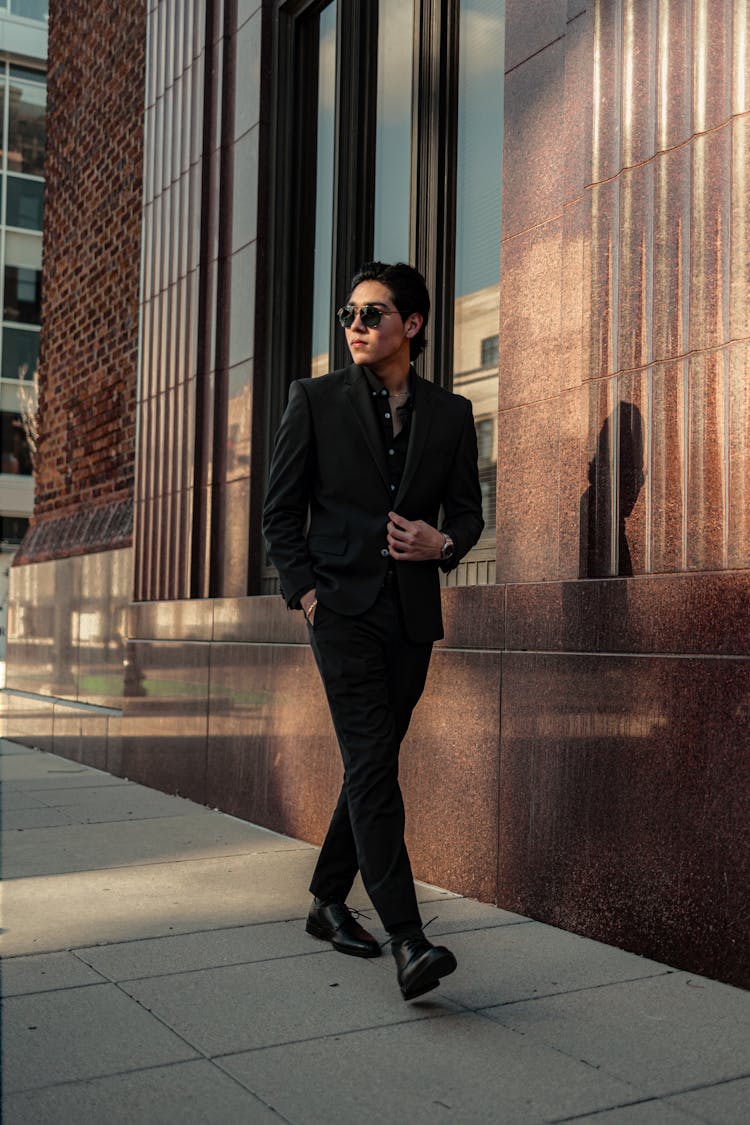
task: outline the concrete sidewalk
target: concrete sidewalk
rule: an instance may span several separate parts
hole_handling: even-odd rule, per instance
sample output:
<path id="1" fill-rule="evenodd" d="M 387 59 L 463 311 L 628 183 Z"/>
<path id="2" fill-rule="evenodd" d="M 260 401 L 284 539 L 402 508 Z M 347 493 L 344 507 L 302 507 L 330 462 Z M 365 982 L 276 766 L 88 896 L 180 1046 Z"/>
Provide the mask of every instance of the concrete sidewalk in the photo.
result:
<path id="1" fill-rule="evenodd" d="M 345 957 L 304 934 L 308 879 L 317 852 L 310 846 L 60 758 L 5 741 L 2 745 L 3 998 L 2 1033 L 3 1119 L 5 1125 L 232 1123 L 481 1123 L 586 1122 L 670 1125 L 698 1121 L 739 1125 L 750 1119 L 750 994 L 424 885 L 419 894 L 432 939 L 444 935 L 460 961 L 457 972 L 419 1002 L 402 1002 L 390 954 L 372 962 Z M 361 891 L 354 905 L 368 905 Z"/>

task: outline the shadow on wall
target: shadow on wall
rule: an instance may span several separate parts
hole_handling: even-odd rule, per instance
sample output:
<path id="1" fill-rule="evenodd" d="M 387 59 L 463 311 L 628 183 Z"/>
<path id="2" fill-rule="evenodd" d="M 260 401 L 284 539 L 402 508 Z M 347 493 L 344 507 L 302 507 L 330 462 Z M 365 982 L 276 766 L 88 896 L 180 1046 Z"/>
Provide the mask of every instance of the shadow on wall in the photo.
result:
<path id="1" fill-rule="evenodd" d="M 606 419 L 599 433 L 595 454 L 588 467 L 589 486 L 580 499 L 580 533 L 579 578 L 633 576 L 631 554 L 626 533 L 626 521 L 632 512 L 645 480 L 644 465 L 644 430 L 641 412 L 635 404 L 623 401 Z M 617 522 L 616 541 L 613 533 Z"/>

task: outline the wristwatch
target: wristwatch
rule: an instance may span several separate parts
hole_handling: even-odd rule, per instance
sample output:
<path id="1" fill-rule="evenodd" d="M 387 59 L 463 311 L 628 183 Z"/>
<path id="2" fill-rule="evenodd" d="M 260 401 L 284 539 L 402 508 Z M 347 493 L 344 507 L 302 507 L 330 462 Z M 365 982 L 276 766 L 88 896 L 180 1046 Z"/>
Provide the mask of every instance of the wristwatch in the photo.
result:
<path id="1" fill-rule="evenodd" d="M 454 544 L 452 539 L 448 534 L 444 534 L 444 542 L 440 551 L 440 557 L 441 561 L 445 561 L 451 557 L 454 551 Z"/>

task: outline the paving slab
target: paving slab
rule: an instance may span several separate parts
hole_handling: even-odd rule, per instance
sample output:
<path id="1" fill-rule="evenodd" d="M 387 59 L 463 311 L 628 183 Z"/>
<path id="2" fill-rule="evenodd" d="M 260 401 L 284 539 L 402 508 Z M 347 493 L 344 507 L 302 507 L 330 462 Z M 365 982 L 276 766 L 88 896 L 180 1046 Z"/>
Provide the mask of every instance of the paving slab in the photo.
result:
<path id="1" fill-rule="evenodd" d="M 453 933 L 504 926 L 531 923 L 528 918 L 496 907 L 492 905 L 456 896 L 448 898 L 443 893 L 441 897 L 430 899 L 425 895 L 422 912 L 425 925 L 434 916 L 434 920 L 428 927 L 427 932 L 433 942 L 437 936 L 445 936 Z"/>
<path id="2" fill-rule="evenodd" d="M 216 813 L 205 814 L 200 809 L 188 815 L 153 818 L 141 821 L 72 825 L 64 832 L 58 828 L 40 829 L 32 834 L 8 832 L 0 834 L 3 878 L 34 877 L 44 875 L 59 875 L 99 868 L 114 868 L 146 863 L 174 861 L 286 849 L 297 851 L 305 846 L 285 837 L 277 837 L 253 826 Z"/>
<path id="3" fill-rule="evenodd" d="M 615 981 L 637 979 L 667 972 L 665 966 L 630 953 L 531 920 L 524 925 L 512 925 L 452 934 L 447 943 L 458 959 L 460 969 L 442 984 L 447 996 L 472 1010 L 510 1001 L 592 987 Z"/>
<path id="4" fill-rule="evenodd" d="M 685 1111 L 703 1121 L 711 1122 L 711 1125 L 737 1125 L 741 1122 L 746 1122 L 750 1116 L 750 1076 L 741 1079 L 722 1083 L 687 1092 L 669 1099 L 669 1104 L 677 1109 Z"/>
<path id="5" fill-rule="evenodd" d="M 198 1060 L 65 1084 L 8 1096 L 3 1102 L 3 1125 L 60 1125 L 65 1122 L 117 1125 L 256 1125 L 280 1125 L 280 1116 L 209 1060 Z"/>
<path id="6" fill-rule="evenodd" d="M 486 1015 L 538 1042 L 590 1063 L 625 1081 L 637 1083 L 646 1094 L 662 1097 L 750 1074 L 750 993 L 682 972 L 669 972 L 647 979 L 610 985 L 489 1009 Z"/>
<path id="7" fill-rule="evenodd" d="M 0 830 L 3 832 L 68 826 L 76 823 L 76 819 L 59 809 L 51 808 L 47 806 L 19 808 L 15 807 L 3 807 L 0 817 Z"/>
<path id="8" fill-rule="evenodd" d="M 197 1048 L 212 1056 L 280 1043 L 342 1033 L 368 1027 L 441 1017 L 458 1008 L 436 991 L 421 1001 L 405 1005 L 396 984 L 392 963 L 387 984 L 370 960 L 342 956 L 323 944 L 324 952 L 270 961 L 191 972 L 122 983 L 120 987 Z"/>
<path id="9" fill-rule="evenodd" d="M 16 756 L 37 754 L 39 751 L 20 743 L 14 742 L 4 738 L 0 738 L 0 757 L 5 756 Z"/>
<path id="10" fill-rule="evenodd" d="M 306 933 L 301 918 L 288 921 L 209 930 L 202 932 L 93 947 L 76 950 L 76 956 L 113 981 L 123 981 L 231 965 L 238 965 L 327 951 L 331 948 L 325 942 L 317 942 Z"/>
<path id="11" fill-rule="evenodd" d="M 58 1082 L 84 1079 L 146 1066 L 161 1065 L 197 1057 L 197 1052 L 138 1004 L 110 983 L 9 998 L 3 1001 L 3 1089 L 8 1092 L 38 1088 Z"/>
<path id="12" fill-rule="evenodd" d="M 64 811 L 76 823 L 97 823 L 120 820 L 203 815 L 209 816 L 216 815 L 214 811 L 177 796 L 162 793 L 133 783 L 122 786 L 104 787 L 105 791 L 97 787 L 70 787 L 45 789 L 39 794 L 48 808 Z"/>
<path id="13" fill-rule="evenodd" d="M 125 779 L 116 777 L 80 763 L 74 762 L 46 752 L 32 750 L 27 754 L 3 754 L 0 758 L 0 781 L 9 792 L 16 788 L 29 788 L 35 790 L 68 786 L 115 786 L 132 784 Z"/>
<path id="14" fill-rule="evenodd" d="M 106 942 L 121 942 L 244 924 L 305 917 L 309 902 L 307 888 L 317 853 L 303 844 L 298 850 L 290 848 L 269 852 L 255 852 L 204 859 L 190 859 L 33 878 L 11 879 L 3 883 L 3 932 L 0 943 L 3 956 L 71 949 Z"/>
<path id="15" fill-rule="evenodd" d="M 661 1099 L 649 1099 L 632 1105 L 622 1106 L 595 1114 L 575 1118 L 576 1125 L 692 1125 L 696 1125 L 696 1117 L 677 1109 Z M 739 1125 L 740 1119 L 735 1119 L 733 1125 Z"/>
<path id="16" fill-rule="evenodd" d="M 375 1028 L 268 1048 L 222 1059 L 223 1066 L 296 1125 L 349 1125 L 363 1119 L 370 1125 L 393 1125 L 404 1121 L 414 1125 L 433 1125 L 440 1121 L 474 1125 L 500 1122 L 504 1125 L 526 1125 L 584 1113 L 638 1097 L 630 1086 L 581 1062 L 525 1041 L 522 1036 L 502 1029 L 478 1015 L 469 1013 Z"/>
<path id="17" fill-rule="evenodd" d="M 50 807 L 40 797 L 31 794 L 24 790 L 16 788 L 10 792 L 4 785 L 0 790 L 0 809 L 4 815 L 6 810 L 34 809 L 46 809 Z"/>
<path id="18" fill-rule="evenodd" d="M 35 956 L 7 958 L 0 962 L 0 993 L 3 997 L 64 989 L 105 982 L 105 978 L 73 953 L 62 952 Z"/>

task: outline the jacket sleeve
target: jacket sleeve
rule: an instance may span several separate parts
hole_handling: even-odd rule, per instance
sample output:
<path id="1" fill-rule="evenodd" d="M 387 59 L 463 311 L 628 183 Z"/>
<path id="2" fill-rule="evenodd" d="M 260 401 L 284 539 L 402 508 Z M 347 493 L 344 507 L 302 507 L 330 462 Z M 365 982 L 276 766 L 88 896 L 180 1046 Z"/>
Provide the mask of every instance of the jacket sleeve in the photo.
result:
<path id="1" fill-rule="evenodd" d="M 464 400 L 466 408 L 463 428 L 443 501 L 443 518 L 442 530 L 454 540 L 454 551 L 450 558 L 440 563 L 440 567 L 445 573 L 456 567 L 464 556 L 478 540 L 484 527 L 482 512 L 482 497 L 479 479 L 477 438 L 470 400 Z"/>
<path id="2" fill-rule="evenodd" d="M 263 514 L 263 530 L 270 558 L 279 573 L 282 593 L 289 607 L 293 607 L 300 593 L 315 586 L 315 577 L 307 547 L 306 538 L 311 483 L 314 477 L 314 435 L 308 397 L 299 380 L 291 384 L 288 404 L 280 423 L 271 464 Z"/>

